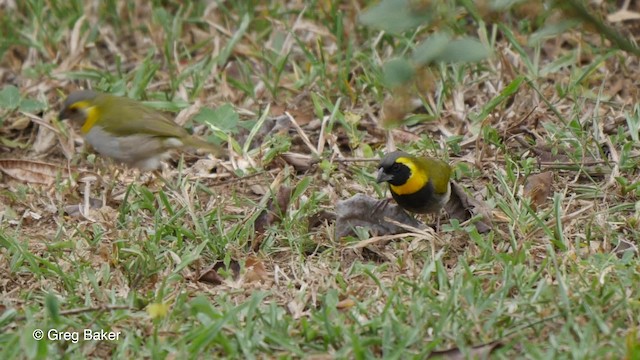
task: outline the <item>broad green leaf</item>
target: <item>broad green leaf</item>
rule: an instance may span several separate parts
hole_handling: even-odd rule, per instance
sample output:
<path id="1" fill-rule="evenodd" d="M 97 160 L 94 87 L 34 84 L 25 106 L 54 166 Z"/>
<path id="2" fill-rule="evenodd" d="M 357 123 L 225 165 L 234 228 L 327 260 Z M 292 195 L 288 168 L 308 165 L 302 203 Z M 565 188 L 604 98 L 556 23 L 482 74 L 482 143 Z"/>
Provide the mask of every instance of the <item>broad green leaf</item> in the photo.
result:
<path id="1" fill-rule="evenodd" d="M 572 28 L 577 26 L 580 22 L 574 19 L 568 19 L 553 23 L 547 24 L 543 27 L 530 35 L 528 39 L 528 46 L 535 46 L 544 40 L 565 32 Z"/>
<path id="2" fill-rule="evenodd" d="M 221 130 L 226 131 L 236 132 L 239 120 L 239 116 L 231 104 L 224 104 L 216 109 L 204 108 L 194 117 L 195 121 L 205 124 L 209 124 Z"/>
<path id="3" fill-rule="evenodd" d="M 435 33 L 426 39 L 419 45 L 415 49 L 413 53 L 412 60 L 419 65 L 429 64 L 445 51 L 451 39 L 450 35 L 446 33 Z"/>
<path id="4" fill-rule="evenodd" d="M 45 306 L 47 310 L 48 314 L 51 318 L 51 320 L 57 323 L 60 321 L 60 309 L 59 302 L 57 298 L 54 294 L 50 293 L 48 293 L 45 297 Z"/>
<path id="5" fill-rule="evenodd" d="M 189 106 L 190 105 L 188 102 L 180 100 L 175 100 L 173 101 L 144 101 L 144 104 L 150 107 L 155 109 L 164 111 L 177 112 Z"/>
<path id="6" fill-rule="evenodd" d="M 361 150 L 362 148 L 362 153 L 363 157 L 367 158 L 371 158 L 374 156 L 374 152 L 370 145 L 366 143 L 361 143 L 360 146 Z"/>
<path id="7" fill-rule="evenodd" d="M 506 11 L 508 10 L 516 4 L 524 2 L 526 0 L 494 0 L 489 3 L 491 9 L 495 11 Z"/>
<path id="8" fill-rule="evenodd" d="M 296 201 L 306 190 L 310 185 L 311 183 L 312 177 L 304 177 L 296 186 L 291 196 L 291 201 Z"/>
<path id="9" fill-rule="evenodd" d="M 0 108 L 8 109 L 9 110 L 13 110 L 17 108 L 20 102 L 20 94 L 18 88 L 12 85 L 4 87 L 0 92 Z"/>
<path id="10" fill-rule="evenodd" d="M 427 7 L 418 9 L 415 2 L 410 0 L 383 0 L 380 3 L 369 8 L 361 15 L 359 19 L 364 25 L 380 29 L 393 34 L 397 34 L 409 30 L 413 29 L 419 26 L 428 24 L 432 17 L 431 13 Z"/>
<path id="11" fill-rule="evenodd" d="M 43 103 L 37 100 L 29 99 L 24 99 L 20 102 L 19 106 L 19 110 L 22 111 L 32 113 L 37 113 L 46 109 L 46 105 Z"/>
<path id="12" fill-rule="evenodd" d="M 384 64 L 383 69 L 384 83 L 389 87 L 399 86 L 408 82 L 415 76 L 415 70 L 413 66 L 406 59 L 400 58 L 395 59 L 391 60 Z"/>
<path id="13" fill-rule="evenodd" d="M 461 38 L 449 42 L 445 49 L 434 60 L 449 63 L 458 62 L 477 62 L 486 58 L 491 54 L 490 50 L 487 47 L 477 40 L 472 38 Z"/>

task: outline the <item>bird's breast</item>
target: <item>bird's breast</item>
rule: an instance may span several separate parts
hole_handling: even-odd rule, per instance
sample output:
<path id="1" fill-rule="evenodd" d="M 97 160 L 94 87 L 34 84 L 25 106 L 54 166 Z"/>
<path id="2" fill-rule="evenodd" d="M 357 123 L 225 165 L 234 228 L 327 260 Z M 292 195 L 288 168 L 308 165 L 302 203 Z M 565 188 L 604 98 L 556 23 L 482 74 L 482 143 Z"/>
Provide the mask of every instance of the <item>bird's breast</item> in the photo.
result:
<path id="1" fill-rule="evenodd" d="M 439 211 L 448 201 L 450 196 L 450 187 L 448 187 L 447 192 L 443 194 L 439 194 L 435 192 L 431 183 L 429 183 L 417 191 L 409 194 L 400 194 L 391 189 L 391 192 L 394 199 L 401 207 L 409 211 L 417 213 L 430 213 Z"/>
<path id="2" fill-rule="evenodd" d="M 171 138 L 165 139 L 145 134 L 136 134 L 124 136 L 116 136 L 106 131 L 99 126 L 93 126 L 85 136 L 85 140 L 100 154 L 130 165 L 135 165 L 140 162 L 149 159 L 157 159 L 157 161 L 166 157 L 167 151 L 179 144 L 172 142 L 178 142 L 181 144 L 180 140 Z"/>

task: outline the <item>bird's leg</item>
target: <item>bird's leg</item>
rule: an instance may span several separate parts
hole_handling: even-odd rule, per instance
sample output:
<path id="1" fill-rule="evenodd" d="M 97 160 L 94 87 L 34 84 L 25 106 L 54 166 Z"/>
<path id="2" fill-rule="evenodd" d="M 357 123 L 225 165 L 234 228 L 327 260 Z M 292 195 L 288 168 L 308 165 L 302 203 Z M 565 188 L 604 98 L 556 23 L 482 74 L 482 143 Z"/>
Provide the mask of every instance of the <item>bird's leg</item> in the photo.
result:
<path id="1" fill-rule="evenodd" d="M 441 219 L 442 211 L 441 209 L 434 213 L 436 222 L 432 225 L 430 226 L 437 232 L 439 232 L 441 227 Z"/>
<path id="2" fill-rule="evenodd" d="M 105 175 L 103 183 L 104 189 L 104 193 L 105 200 L 103 201 L 105 204 L 109 202 L 114 199 L 115 195 L 114 196 L 114 191 L 116 187 L 118 177 L 122 174 L 118 167 L 115 167 L 115 171 L 113 172 L 113 176 L 107 176 Z"/>

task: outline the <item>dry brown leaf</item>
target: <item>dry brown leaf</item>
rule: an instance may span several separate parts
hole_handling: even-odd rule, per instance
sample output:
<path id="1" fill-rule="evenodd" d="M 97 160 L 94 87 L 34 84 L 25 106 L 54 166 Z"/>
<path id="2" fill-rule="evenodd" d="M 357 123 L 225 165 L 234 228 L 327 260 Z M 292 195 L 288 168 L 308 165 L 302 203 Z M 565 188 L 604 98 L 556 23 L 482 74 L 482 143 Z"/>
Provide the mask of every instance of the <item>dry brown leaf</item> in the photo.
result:
<path id="1" fill-rule="evenodd" d="M 426 225 L 407 214 L 404 210 L 395 204 L 388 203 L 384 205 L 379 199 L 375 199 L 363 194 L 358 194 L 346 200 L 339 201 L 336 206 L 336 223 L 335 230 L 336 238 L 341 238 L 353 234 L 356 227 L 362 227 L 369 228 L 371 232 L 377 236 L 397 234 L 407 232 L 404 228 L 391 223 L 384 219 L 387 218 L 394 220 L 402 224 L 421 229 L 425 229 Z"/>
<path id="2" fill-rule="evenodd" d="M 268 187 L 260 184 L 253 184 L 249 186 L 249 188 L 253 194 L 258 195 L 263 195 L 267 194 L 268 190 L 269 190 Z"/>
<path id="3" fill-rule="evenodd" d="M 284 115 L 285 111 L 289 110 L 288 109 L 287 105 L 274 103 L 275 104 L 271 104 L 270 108 L 269 108 L 271 116 L 276 117 Z"/>
<path id="4" fill-rule="evenodd" d="M 313 157 L 309 155 L 289 152 L 280 154 L 280 157 L 284 159 L 287 163 L 293 166 L 296 170 L 301 172 L 309 170 L 314 162 Z"/>
<path id="5" fill-rule="evenodd" d="M 8 121 L 9 125 L 5 128 L 8 130 L 23 130 L 27 128 L 32 123 L 29 117 L 21 116 L 16 118 Z"/>
<path id="6" fill-rule="evenodd" d="M 266 280 L 270 277 L 262 261 L 254 256 L 249 256 L 246 260 L 245 264 L 246 272 L 244 276 L 245 280 L 249 283 L 259 281 L 261 282 Z"/>
<path id="7" fill-rule="evenodd" d="M 412 132 L 401 129 L 393 129 L 391 132 L 395 140 L 400 143 L 406 143 L 418 141 L 422 138 L 421 137 Z"/>
<path id="8" fill-rule="evenodd" d="M 463 352 L 458 348 L 453 348 L 448 350 L 431 352 L 427 359 L 435 358 L 451 360 L 476 359 L 487 359 L 491 355 L 493 351 L 502 347 L 503 345 L 500 341 L 495 341 L 490 343 L 472 347 L 468 352 Z"/>
<path id="9" fill-rule="evenodd" d="M 1 171 L 14 178 L 23 182 L 34 183 L 49 185 L 54 183 L 57 177 L 68 178 L 70 175 L 67 169 L 52 164 L 41 162 L 28 160 L 14 159 L 2 159 L 0 162 L 0 171 Z"/>
<path id="10" fill-rule="evenodd" d="M 197 100 L 191 105 L 181 110 L 175 117 L 174 122 L 180 125 L 180 126 L 184 126 L 187 122 L 190 119 L 200 112 L 202 105 L 200 101 L 201 100 Z"/>
<path id="11" fill-rule="evenodd" d="M 640 13 L 631 11 L 624 9 L 623 9 L 614 13 L 607 15 L 607 21 L 614 23 L 617 22 L 621 22 L 631 20 L 636 20 L 640 19 Z"/>
<path id="12" fill-rule="evenodd" d="M 339 310 L 347 310 L 351 308 L 356 305 L 355 301 L 354 300 L 350 298 L 346 298 L 346 299 L 340 301 L 336 304 L 336 308 Z"/>
<path id="13" fill-rule="evenodd" d="M 90 211 L 90 215 L 95 217 L 96 220 L 106 226 L 109 224 L 113 224 L 116 223 L 120 213 L 117 209 L 115 209 L 110 206 L 106 205 L 107 206 L 102 206 L 97 209 Z"/>
<path id="14" fill-rule="evenodd" d="M 219 160 L 205 159 L 198 159 L 194 164 L 185 170 L 185 172 L 190 174 L 197 175 L 210 175 L 215 172 L 216 167 L 219 163 Z"/>
<path id="15" fill-rule="evenodd" d="M 304 126 L 310 123 L 314 119 L 315 115 L 312 107 L 308 106 L 301 109 L 290 108 L 285 111 L 287 112 L 296 119 L 296 121 L 300 126 Z"/>
<path id="16" fill-rule="evenodd" d="M 214 286 L 221 285 L 224 281 L 223 277 L 219 275 L 217 271 L 213 269 L 209 269 L 211 270 L 208 270 L 204 273 L 198 278 L 198 281 L 214 285 Z"/>
<path id="17" fill-rule="evenodd" d="M 287 186 L 281 186 L 276 195 L 275 199 L 270 199 L 265 210 L 256 218 L 254 225 L 255 231 L 258 233 L 263 233 L 270 226 L 281 221 L 282 217 L 285 215 L 289 205 L 292 189 Z"/>
<path id="18" fill-rule="evenodd" d="M 53 125 L 57 116 L 57 112 L 48 112 L 42 117 L 26 112 L 20 112 L 24 115 L 32 122 L 38 125 L 38 132 L 35 140 L 32 146 L 33 151 L 40 154 L 45 153 L 60 143 L 60 148 L 67 159 L 71 159 L 75 153 L 75 149 L 74 138 L 76 138 L 72 127 L 68 127 L 68 134 L 59 130 L 56 126 Z"/>
<path id="19" fill-rule="evenodd" d="M 637 257 L 639 253 L 638 246 L 632 242 L 621 238 L 616 246 L 612 251 L 617 256 L 621 259 L 626 252 L 630 252 L 634 254 Z"/>
<path id="20" fill-rule="evenodd" d="M 530 149 L 536 154 L 538 160 L 542 163 L 572 163 L 571 158 L 567 155 L 565 151 L 559 151 L 556 153 L 554 153 L 554 149 L 557 149 L 549 146 L 539 146 Z"/>
<path id="21" fill-rule="evenodd" d="M 251 247 L 255 252 L 260 246 L 265 237 L 265 230 L 270 226 L 281 221 L 282 217 L 285 215 L 289 205 L 292 189 L 287 186 L 281 186 L 278 190 L 275 199 L 275 203 L 273 198 L 269 199 L 265 209 L 260 214 L 256 219 L 254 223 L 254 228 L 257 235 L 251 243 Z"/>
<path id="22" fill-rule="evenodd" d="M 463 223 L 477 215 L 481 215 L 482 219 L 475 222 L 475 226 L 479 233 L 486 233 L 492 229 L 491 216 L 491 212 L 486 204 L 468 195 L 462 186 L 451 180 L 451 195 L 448 203 L 444 207 L 445 211 L 449 214 L 450 218 L 456 219 Z"/>
<path id="23" fill-rule="evenodd" d="M 104 263 L 108 263 L 110 264 L 112 263 L 113 257 L 112 257 L 114 252 L 113 245 L 102 242 L 101 241 L 96 252 L 97 254 Z"/>
<path id="24" fill-rule="evenodd" d="M 315 114 L 314 109 L 312 104 L 305 104 L 299 107 L 296 103 L 300 103 L 300 100 L 293 99 L 290 103 L 284 105 L 280 104 L 275 104 L 271 105 L 270 110 L 270 115 L 276 118 L 282 116 L 287 112 L 293 116 L 296 120 L 300 126 L 304 126 L 308 124 L 315 119 Z M 304 99 L 304 96 L 301 97 Z"/>
<path id="25" fill-rule="evenodd" d="M 543 173 L 535 174 L 528 176 L 523 185 L 523 195 L 531 199 L 531 207 L 535 210 L 546 202 L 551 192 L 551 187 L 553 179 L 553 173 L 549 171 Z"/>
<path id="26" fill-rule="evenodd" d="M 32 148 L 36 154 L 42 154 L 48 151 L 57 144 L 57 134 L 53 131 L 46 127 L 39 126 L 37 135 L 35 140 L 32 146 Z"/>
<path id="27" fill-rule="evenodd" d="M 216 261 L 213 265 L 198 278 L 198 281 L 211 284 L 215 286 L 222 284 L 224 281 L 223 275 L 222 277 L 219 272 L 221 269 L 225 269 L 224 261 Z M 239 275 L 240 270 L 240 266 L 238 262 L 234 260 L 231 260 L 228 269 L 231 273 L 233 279 L 237 279 Z"/>
<path id="28" fill-rule="evenodd" d="M 57 133 L 58 142 L 61 150 L 66 159 L 72 159 L 75 154 L 76 154 L 74 137 L 76 138 L 75 134 L 72 128 L 68 128 L 69 132 L 66 136 L 61 132 Z"/>

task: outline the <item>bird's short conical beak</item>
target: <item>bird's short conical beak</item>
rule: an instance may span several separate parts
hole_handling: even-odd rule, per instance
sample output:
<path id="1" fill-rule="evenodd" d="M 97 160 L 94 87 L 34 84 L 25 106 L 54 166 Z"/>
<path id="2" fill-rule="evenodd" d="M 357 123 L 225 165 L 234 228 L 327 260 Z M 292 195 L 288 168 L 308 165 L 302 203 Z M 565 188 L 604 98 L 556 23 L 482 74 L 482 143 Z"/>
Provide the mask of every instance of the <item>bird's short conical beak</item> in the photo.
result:
<path id="1" fill-rule="evenodd" d="M 384 169 L 381 168 L 378 173 L 376 181 L 378 183 L 387 182 L 393 179 L 393 176 L 384 172 Z"/>

